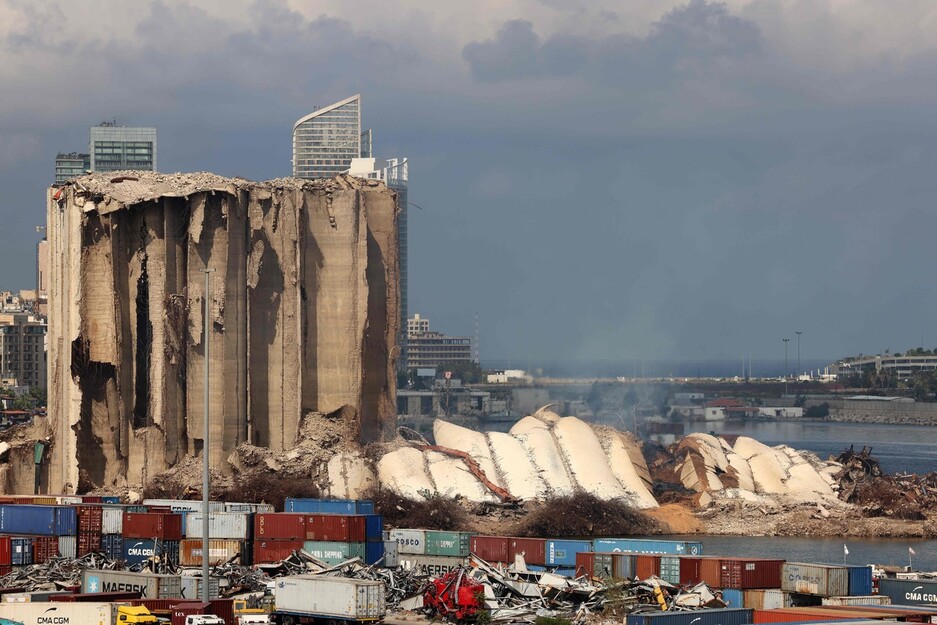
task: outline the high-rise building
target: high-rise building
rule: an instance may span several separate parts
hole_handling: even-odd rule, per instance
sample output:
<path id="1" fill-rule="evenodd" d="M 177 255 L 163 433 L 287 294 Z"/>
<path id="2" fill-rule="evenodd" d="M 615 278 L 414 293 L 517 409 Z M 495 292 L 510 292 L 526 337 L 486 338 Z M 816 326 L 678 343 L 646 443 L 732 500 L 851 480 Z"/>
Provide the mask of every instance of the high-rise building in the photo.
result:
<path id="1" fill-rule="evenodd" d="M 90 155 L 86 153 L 70 152 L 72 153 L 60 153 L 56 156 L 55 163 L 55 184 L 62 184 L 68 179 L 83 175 L 90 170 Z"/>
<path id="2" fill-rule="evenodd" d="M 444 364 L 477 362 L 473 350 L 473 338 L 464 336 L 448 336 L 430 329 L 429 319 L 422 318 L 417 314 L 407 320 L 407 366 L 408 370 L 437 367 Z"/>
<path id="3" fill-rule="evenodd" d="M 104 172 L 122 170 L 142 170 L 157 171 L 157 144 L 156 127 L 133 127 L 119 126 L 114 122 L 104 122 L 90 128 L 90 169 L 95 172 Z"/>
<path id="4" fill-rule="evenodd" d="M 322 178 L 329 178 L 346 171 L 350 168 L 352 159 L 372 156 L 371 130 L 361 131 L 360 93 L 328 106 L 320 108 L 301 118 L 294 124 L 292 138 L 293 149 L 292 162 L 292 176 L 309 179 Z"/>
<path id="5" fill-rule="evenodd" d="M 407 370 L 408 302 L 408 241 L 407 218 L 408 194 L 408 158 L 396 158 L 388 159 L 383 167 L 376 165 L 376 158 L 355 158 L 351 163 L 347 171 L 352 175 L 364 178 L 383 180 L 388 187 L 396 192 L 398 217 L 398 244 L 400 287 L 400 317 L 398 343 L 400 354 L 398 361 L 398 368 L 403 371 Z"/>
<path id="6" fill-rule="evenodd" d="M 47 360 L 45 339 L 46 339 L 47 326 L 44 320 L 27 313 L 0 313 L 0 374 L 6 378 L 16 378 L 18 385 L 45 388 L 47 381 Z"/>

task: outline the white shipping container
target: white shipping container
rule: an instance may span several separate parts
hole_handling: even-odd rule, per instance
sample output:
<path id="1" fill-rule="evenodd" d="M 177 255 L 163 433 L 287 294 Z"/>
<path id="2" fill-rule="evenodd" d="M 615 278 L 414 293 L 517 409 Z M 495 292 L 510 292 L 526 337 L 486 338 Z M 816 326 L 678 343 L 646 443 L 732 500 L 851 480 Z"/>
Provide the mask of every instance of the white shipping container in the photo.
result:
<path id="1" fill-rule="evenodd" d="M 117 508 L 105 507 L 102 512 L 102 534 L 122 534 L 122 530 L 123 508 Z"/>
<path id="2" fill-rule="evenodd" d="M 36 602 L 34 603 L 6 603 L 0 604 L 0 618 L 8 619 L 26 625 L 110 625 L 115 622 L 118 606 L 127 604 L 95 602 Z"/>
<path id="3" fill-rule="evenodd" d="M 838 606 L 873 606 L 892 605 L 891 597 L 884 595 L 872 595 L 870 596 L 853 596 L 831 597 L 823 597 L 821 600 L 821 605 Z"/>
<path id="4" fill-rule="evenodd" d="M 308 617 L 331 617 L 345 620 L 368 621 L 375 621 L 383 619 L 385 612 L 385 595 L 383 583 L 378 581 L 306 575 L 277 578 L 275 584 L 275 598 L 276 612 Z"/>
<path id="5" fill-rule="evenodd" d="M 82 593 L 118 592 L 139 592 L 142 598 L 148 599 L 169 598 L 181 598 L 181 581 L 179 576 L 144 573 L 136 573 L 125 571 L 91 570 L 84 570 L 82 577 Z"/>
<path id="6" fill-rule="evenodd" d="M 202 501 L 162 499 L 144 499 L 143 504 L 149 506 L 169 507 L 172 512 L 188 511 L 197 512 L 202 512 Z M 224 503 L 216 501 L 209 501 L 209 512 L 224 512 Z"/>
<path id="7" fill-rule="evenodd" d="M 224 502 L 224 512 L 258 513 L 271 513 L 275 512 L 275 507 L 271 504 L 262 504 L 228 502 Z"/>
<path id="8" fill-rule="evenodd" d="M 82 498 L 78 496 L 56 496 L 55 499 L 57 505 L 81 505 L 83 502 Z"/>
<path id="9" fill-rule="evenodd" d="M 398 554 L 416 554 L 420 555 L 425 554 L 426 544 L 426 535 L 425 530 L 403 529 L 397 529 L 389 531 L 389 539 L 398 543 Z"/>
<path id="10" fill-rule="evenodd" d="M 181 597 L 188 599 L 202 599 L 201 590 L 202 586 L 200 577 L 181 576 Z M 215 599 L 220 598 L 220 578 L 216 577 L 210 577 L 209 591 L 211 599 Z"/>
<path id="11" fill-rule="evenodd" d="M 399 554 L 398 557 L 399 566 L 405 570 L 409 571 L 414 570 L 420 575 L 427 575 L 435 577 L 442 576 L 457 567 L 467 565 L 468 561 L 468 557 L 446 556 L 430 556 L 411 554 Z"/>
<path id="12" fill-rule="evenodd" d="M 252 526 L 252 517 L 250 513 L 225 512 L 214 512 L 209 514 L 209 538 L 240 540 L 250 539 Z M 203 514 L 199 512 L 187 512 L 185 520 L 185 537 L 190 538 L 202 538 L 203 531 Z"/>
<path id="13" fill-rule="evenodd" d="M 783 591 L 824 596 L 848 596 L 849 572 L 845 566 L 787 562 L 782 565 L 781 587 Z"/>
<path id="14" fill-rule="evenodd" d="M 396 541 L 386 540 L 384 541 L 384 560 L 382 564 L 386 568 L 396 568 L 399 564 L 399 554 Z"/>
<path id="15" fill-rule="evenodd" d="M 61 556 L 73 559 L 77 557 L 77 536 L 58 536 L 58 551 Z"/>

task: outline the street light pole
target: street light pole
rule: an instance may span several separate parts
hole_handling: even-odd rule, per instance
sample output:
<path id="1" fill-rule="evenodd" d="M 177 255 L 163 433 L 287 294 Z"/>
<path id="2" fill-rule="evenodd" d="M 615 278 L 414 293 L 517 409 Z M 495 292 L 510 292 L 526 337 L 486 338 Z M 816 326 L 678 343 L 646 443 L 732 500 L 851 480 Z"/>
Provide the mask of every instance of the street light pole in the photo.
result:
<path id="1" fill-rule="evenodd" d="M 784 343 L 785 361 L 784 371 L 785 391 L 785 395 L 787 395 L 788 389 L 788 373 L 789 375 L 788 366 L 788 342 L 791 340 L 788 338 L 781 338 Z"/>
<path id="2" fill-rule="evenodd" d="M 800 347 L 800 343 L 801 335 L 804 333 L 800 331 L 796 331 L 795 333 L 797 336 L 797 369 L 798 377 L 801 373 L 801 366 Z"/>
<path id="3" fill-rule="evenodd" d="M 204 270 L 205 276 L 203 333 L 204 353 L 204 405 L 203 428 L 203 472 L 202 517 L 202 601 L 206 603 L 210 602 L 209 563 L 210 559 L 210 522 L 209 511 L 210 489 L 210 457 L 209 453 L 210 419 L 210 395 L 209 391 L 210 379 L 210 337 L 211 323 L 210 318 L 211 274 L 214 270 L 210 268 Z"/>

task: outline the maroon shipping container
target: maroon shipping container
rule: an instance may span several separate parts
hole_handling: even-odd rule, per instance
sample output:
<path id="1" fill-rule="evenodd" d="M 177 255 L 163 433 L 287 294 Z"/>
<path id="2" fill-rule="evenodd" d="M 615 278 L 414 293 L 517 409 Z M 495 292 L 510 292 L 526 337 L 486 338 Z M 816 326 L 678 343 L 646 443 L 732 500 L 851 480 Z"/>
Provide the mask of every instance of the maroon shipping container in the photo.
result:
<path id="1" fill-rule="evenodd" d="M 131 600 L 129 603 L 134 606 L 142 606 L 147 608 L 151 613 L 163 616 L 171 616 L 171 612 L 174 606 L 181 604 L 186 604 L 199 603 L 198 599 L 189 599 L 171 598 L 169 599 L 143 599 Z"/>
<path id="2" fill-rule="evenodd" d="M 100 593 L 80 593 L 64 595 L 51 595 L 48 601 L 55 602 L 122 602 L 140 599 L 141 594 L 138 592 L 104 592 Z"/>
<path id="3" fill-rule="evenodd" d="M 78 532 L 96 533 L 100 534 L 102 530 L 103 508 L 95 505 L 83 505 L 79 506 L 75 506 L 78 523 Z"/>
<path id="4" fill-rule="evenodd" d="M 497 536 L 486 536 L 476 535 L 471 537 L 470 542 L 470 553 L 488 562 L 508 562 L 510 550 L 510 538 Z"/>
<path id="5" fill-rule="evenodd" d="M 77 538 L 77 557 L 81 557 L 90 553 L 100 551 L 102 541 L 100 532 L 95 533 L 81 532 Z"/>
<path id="6" fill-rule="evenodd" d="M 210 613 L 211 613 L 223 619 L 227 625 L 238 625 L 234 610 L 234 603 L 233 599 L 215 599 L 210 601 Z"/>
<path id="7" fill-rule="evenodd" d="M 595 576 L 595 553 L 589 552 L 576 552 L 576 566 L 575 575 L 580 576 L 585 575 L 591 578 Z"/>
<path id="8" fill-rule="evenodd" d="M 680 556 L 680 585 L 694 585 L 704 581 L 712 588 L 719 588 L 721 583 L 721 558 L 716 557 L 696 556 Z"/>
<path id="9" fill-rule="evenodd" d="M 170 513 L 148 513 L 123 512 L 122 534 L 124 538 L 145 539 L 154 539 L 170 541 L 177 541 L 182 539 L 182 515 Z"/>
<path id="10" fill-rule="evenodd" d="M 721 559 L 721 578 L 720 587 L 734 589 L 760 589 L 779 588 L 781 584 L 781 570 L 785 560 L 767 559 Z"/>
<path id="11" fill-rule="evenodd" d="M 103 496 L 82 495 L 81 497 L 84 504 L 103 504 Z"/>
<path id="12" fill-rule="evenodd" d="M 635 574 L 638 579 L 645 580 L 653 576 L 660 576 L 661 559 L 659 555 L 637 554 L 635 558 Z"/>
<path id="13" fill-rule="evenodd" d="M 205 614 L 210 607 L 209 603 L 184 603 L 175 605 L 171 611 L 171 625 L 185 625 L 186 617 L 190 615 Z"/>
<path id="14" fill-rule="evenodd" d="M 288 540 L 277 540 L 273 539 L 263 540 L 255 540 L 253 552 L 253 564 L 275 563 L 280 561 L 291 555 L 294 550 L 299 550 L 303 548 L 303 538 Z"/>
<path id="15" fill-rule="evenodd" d="M 278 539 L 289 540 L 305 540 L 305 523 L 306 515 L 290 513 L 261 513 L 254 516 L 254 538 Z"/>
<path id="16" fill-rule="evenodd" d="M 11 565 L 12 558 L 11 547 L 11 536 L 0 536 L 0 566 L 6 566 Z"/>
<path id="17" fill-rule="evenodd" d="M 54 536 L 37 536 L 33 538 L 33 564 L 41 564 L 58 555 L 58 537 Z"/>
<path id="18" fill-rule="evenodd" d="M 305 539 L 311 541 L 362 542 L 366 542 L 366 517 L 358 515 L 344 515 L 310 514 L 305 516 Z"/>
<path id="19" fill-rule="evenodd" d="M 515 555 L 520 553 L 524 555 L 526 564 L 540 565 L 542 566 L 546 564 L 546 539 L 534 538 L 510 538 L 510 543 L 508 555 L 508 562 L 513 563 Z"/>

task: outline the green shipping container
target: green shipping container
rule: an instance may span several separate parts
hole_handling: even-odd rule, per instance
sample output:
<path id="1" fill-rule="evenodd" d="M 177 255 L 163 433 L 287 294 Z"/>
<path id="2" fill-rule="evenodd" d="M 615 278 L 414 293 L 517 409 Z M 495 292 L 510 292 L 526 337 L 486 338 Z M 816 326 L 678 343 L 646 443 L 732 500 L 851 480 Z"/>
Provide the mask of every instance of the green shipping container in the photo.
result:
<path id="1" fill-rule="evenodd" d="M 355 542 L 349 543 L 345 542 L 325 541 L 305 541 L 303 548 L 306 552 L 318 559 L 322 560 L 331 565 L 335 565 L 347 560 L 357 557 L 364 561 L 366 557 L 366 542 Z"/>
<path id="2" fill-rule="evenodd" d="M 679 585 L 680 583 L 680 556 L 673 556 L 661 555 L 661 573 L 660 577 L 665 581 L 672 584 Z M 741 607 L 739 606 L 731 606 L 734 607 Z"/>
<path id="3" fill-rule="evenodd" d="M 425 555 L 465 557 L 470 554 L 470 539 L 473 534 L 469 532 L 425 531 Z"/>

